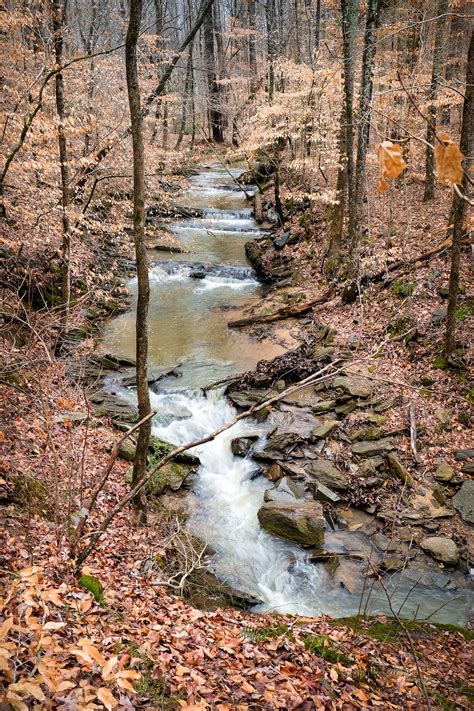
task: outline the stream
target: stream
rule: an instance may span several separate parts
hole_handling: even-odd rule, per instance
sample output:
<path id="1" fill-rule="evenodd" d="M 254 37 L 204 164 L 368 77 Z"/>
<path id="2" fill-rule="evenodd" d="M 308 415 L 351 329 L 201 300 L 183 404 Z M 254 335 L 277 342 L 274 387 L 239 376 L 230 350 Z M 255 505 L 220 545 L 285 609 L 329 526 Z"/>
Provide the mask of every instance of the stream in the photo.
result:
<path id="1" fill-rule="evenodd" d="M 189 189 L 180 200 L 188 207 L 204 209 L 202 218 L 191 217 L 167 225 L 180 245 L 190 251 L 180 254 L 149 253 L 152 259 L 149 317 L 149 364 L 160 367 L 179 367 L 180 378 L 168 377 L 153 385 L 150 404 L 158 413 L 153 422 L 153 434 L 169 442 L 181 444 L 205 435 L 234 418 L 235 410 L 220 391 L 213 390 L 204 395 L 202 387 L 215 380 L 255 367 L 258 360 L 272 358 L 285 348 L 272 342 L 252 340 L 245 334 L 228 329 L 229 310 L 235 311 L 262 298 L 262 289 L 245 260 L 244 243 L 261 235 L 244 195 L 233 179 L 243 171 L 236 169 L 226 170 L 212 166 L 191 177 Z M 193 492 L 189 496 L 189 529 L 213 551 L 208 562 L 209 568 L 221 579 L 240 591 L 259 600 L 254 610 L 261 612 L 295 613 L 306 616 L 328 614 L 339 617 L 363 611 L 367 614 L 393 614 L 393 609 L 402 616 L 464 625 L 469 615 L 469 595 L 465 589 L 455 590 L 417 584 L 416 578 L 402 577 L 397 573 L 385 579 L 387 592 L 374 583 L 372 579 L 355 592 L 333 581 L 326 565 L 311 563 L 305 550 L 299 546 L 269 534 L 259 527 L 257 512 L 271 483 L 259 474 L 259 466 L 249 457 L 235 457 L 231 450 L 231 439 L 249 435 L 265 439 L 267 426 L 247 419 L 194 451 L 201 462 Z M 110 321 L 103 332 L 102 347 L 123 358 L 135 355 L 134 309 Z M 368 546 L 363 534 L 340 531 L 326 537 L 329 548 L 337 553 L 352 550 L 354 543 Z M 348 562 L 347 575 L 358 577 L 358 569 Z M 123 388 L 123 397 L 128 400 L 135 398 L 132 390 Z M 136 280 L 132 279 L 129 286 L 131 294 L 136 296 Z"/>

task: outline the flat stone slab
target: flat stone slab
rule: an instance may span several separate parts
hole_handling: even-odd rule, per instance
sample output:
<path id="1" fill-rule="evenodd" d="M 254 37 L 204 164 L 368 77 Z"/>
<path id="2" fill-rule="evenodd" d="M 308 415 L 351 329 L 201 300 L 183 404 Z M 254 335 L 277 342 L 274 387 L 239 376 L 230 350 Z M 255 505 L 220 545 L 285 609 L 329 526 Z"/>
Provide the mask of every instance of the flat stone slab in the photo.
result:
<path id="1" fill-rule="evenodd" d="M 442 537 L 429 537 L 421 540 L 420 547 L 426 552 L 432 555 L 437 560 L 444 563 L 453 565 L 457 563 L 459 559 L 459 551 L 458 547 L 454 541 L 448 538 Z"/>
<path id="2" fill-rule="evenodd" d="M 330 461 L 322 459 L 316 459 L 309 464 L 305 469 L 306 474 L 320 483 L 336 491 L 345 491 L 349 486 L 349 480 L 346 474 L 340 470 L 333 464 Z"/>
<path id="3" fill-rule="evenodd" d="M 362 441 L 354 443 L 351 449 L 354 455 L 355 454 L 362 457 L 371 457 L 384 454 L 389 451 L 394 449 L 394 445 L 391 439 L 387 438 L 383 438 L 383 439 L 371 441 Z"/>

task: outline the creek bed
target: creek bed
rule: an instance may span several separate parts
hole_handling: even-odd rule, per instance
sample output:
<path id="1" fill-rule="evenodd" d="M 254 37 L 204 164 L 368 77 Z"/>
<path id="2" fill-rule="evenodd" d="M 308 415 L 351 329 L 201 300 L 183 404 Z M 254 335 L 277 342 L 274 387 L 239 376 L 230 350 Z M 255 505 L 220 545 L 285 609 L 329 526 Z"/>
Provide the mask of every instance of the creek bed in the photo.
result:
<path id="1" fill-rule="evenodd" d="M 202 210 L 202 217 L 192 217 L 167 225 L 179 244 L 188 251 L 154 261 L 151 270 L 151 291 L 149 313 L 149 364 L 158 368 L 179 366 L 180 377 L 166 377 L 155 384 L 151 393 L 152 406 L 158 413 L 153 423 L 153 434 L 173 443 L 182 444 L 207 434 L 234 418 L 236 412 L 221 393 L 212 391 L 205 395 L 200 389 L 210 382 L 254 367 L 258 360 L 272 358 L 284 350 L 271 341 L 257 341 L 240 332 L 228 330 L 229 309 L 239 309 L 262 298 L 262 288 L 245 261 L 244 243 L 259 236 L 261 230 L 252 218 L 250 206 L 234 179 L 242 171 L 210 168 L 191 178 L 191 185 L 183 199 L 188 207 Z M 469 614 L 469 595 L 465 589 L 451 591 L 418 583 L 412 573 L 410 578 L 395 574 L 385 579 L 386 591 L 369 578 L 365 583 L 356 564 L 347 567 L 348 585 L 335 584 L 326 565 L 311 563 L 304 548 L 272 535 L 261 529 L 256 515 L 270 482 L 258 474 L 258 466 L 251 458 L 232 455 L 231 442 L 235 437 L 258 436 L 263 443 L 266 435 L 265 426 L 247 419 L 194 452 L 201 461 L 194 490 L 190 495 L 190 528 L 192 533 L 208 544 L 213 553 L 208 564 L 215 574 L 238 590 L 261 601 L 256 610 L 312 616 L 327 614 L 340 617 L 362 612 L 369 614 L 392 614 L 393 610 L 405 617 L 465 625 Z M 133 357 L 135 350 L 135 315 L 133 309 L 111 321 L 105 328 L 102 342 L 104 349 L 121 357 Z M 330 544 L 336 555 L 355 550 L 367 554 L 367 541 L 362 534 L 339 531 Z M 133 390 L 122 388 L 122 397 L 134 400 Z M 130 284 L 132 296 L 136 294 L 136 283 L 133 279 Z"/>

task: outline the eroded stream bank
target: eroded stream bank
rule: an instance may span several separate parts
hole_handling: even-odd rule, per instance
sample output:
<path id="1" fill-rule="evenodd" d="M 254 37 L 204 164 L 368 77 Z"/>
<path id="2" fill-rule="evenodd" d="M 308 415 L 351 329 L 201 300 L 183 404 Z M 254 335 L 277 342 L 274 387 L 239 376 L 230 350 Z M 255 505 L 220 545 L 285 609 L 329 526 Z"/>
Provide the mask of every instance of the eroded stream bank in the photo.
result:
<path id="1" fill-rule="evenodd" d="M 393 460 L 397 433 L 385 429 L 384 414 L 391 400 L 362 377 L 347 378 L 322 385 L 329 390 L 309 388 L 283 402 L 258 421 L 244 421 L 196 451 L 200 464 L 188 499 L 190 531 L 210 547 L 209 567 L 222 579 L 246 595 L 258 600 L 257 610 L 308 615 L 391 612 L 390 607 L 403 616 L 465 624 L 469 614 L 469 597 L 458 550 L 442 570 L 415 545 L 436 533 L 438 519 L 452 514 L 445 504 L 433 505 L 428 492 L 418 493 L 422 503 L 418 510 L 404 505 L 381 512 L 376 498 L 380 487 L 393 487 L 397 476 L 386 464 Z M 295 378 L 283 356 L 280 367 L 254 377 L 252 388 L 231 393 L 232 405 L 221 391 L 205 394 L 199 389 L 214 380 L 255 368 L 258 360 L 278 357 L 291 343 L 259 340 L 226 327 L 231 315 L 249 303 L 262 299 L 262 288 L 245 261 L 244 244 L 263 235 L 243 194 L 227 171 L 211 169 L 194 176 L 183 202 L 201 213 L 167 225 L 183 252 L 153 261 L 150 308 L 150 366 L 156 377 L 152 386 L 152 405 L 158 412 L 153 425 L 153 434 L 176 445 L 207 434 L 233 418 L 236 408 L 265 398 Z M 134 311 L 111 320 L 104 333 L 103 348 L 123 359 L 134 355 Z M 293 356 L 314 371 L 335 357 L 330 331 L 308 324 L 308 346 Z M 133 384 L 120 375 L 109 379 L 107 386 L 119 403 L 134 403 Z M 358 430 L 346 424 L 346 416 L 359 413 Z M 315 545 L 324 525 L 325 545 Z M 375 580 L 382 573 L 387 593 Z M 321 530 L 309 531 L 316 519 Z"/>

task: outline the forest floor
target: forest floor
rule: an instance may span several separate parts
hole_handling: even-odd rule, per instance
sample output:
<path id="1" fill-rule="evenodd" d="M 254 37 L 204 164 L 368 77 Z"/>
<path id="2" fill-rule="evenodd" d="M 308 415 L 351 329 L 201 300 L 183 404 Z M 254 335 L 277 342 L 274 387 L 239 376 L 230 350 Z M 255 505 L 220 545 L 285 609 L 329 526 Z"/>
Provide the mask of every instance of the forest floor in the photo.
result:
<path id="1" fill-rule="evenodd" d="M 6 707 L 20 709 L 252 709 L 453 709 L 470 708 L 469 666 L 472 660 L 472 632 L 455 628 L 389 620 L 333 620 L 253 614 L 230 608 L 209 612 L 196 609 L 164 585 L 159 565 L 168 554 L 163 542 L 169 532 L 164 517 L 152 516 L 148 527 L 135 526 L 131 510 L 125 507 L 114 520 L 81 571 L 83 585 L 79 584 L 69 553 L 74 534 L 71 515 L 85 500 L 105 468 L 118 435 L 107 418 L 94 416 L 83 386 L 71 375 L 87 361 L 95 346 L 99 321 L 126 306 L 126 277 L 133 269 L 130 236 L 114 234 L 112 228 L 98 240 L 84 234 L 74 252 L 73 285 L 78 302 L 72 309 L 73 340 L 68 354 L 56 358 L 53 347 L 59 311 L 37 301 L 54 280 L 58 262 L 54 243 L 47 254 L 15 225 L 3 226 L 0 245 L 9 273 L 2 294 L 2 419 L 6 424 L 0 435 L 3 593 L 0 630 L 0 671 L 3 675 Z M 401 397 L 388 413 L 387 429 L 407 426 L 407 405 L 414 404 L 418 418 L 420 463 L 408 467 L 417 484 L 407 495 L 411 502 L 421 487 L 433 488 L 432 475 L 442 459 L 453 471 L 452 482 L 440 485 L 446 502 L 470 476 L 454 452 L 467 447 L 471 423 L 468 367 L 473 355 L 460 348 L 457 368 L 439 369 L 449 259 L 447 252 L 405 271 L 389 288 L 372 284 L 353 303 L 342 306 L 338 284 L 329 285 L 335 296 L 300 319 L 283 322 L 295 339 L 302 340 L 322 325 L 335 329 L 334 347 L 351 351 L 351 359 L 363 363 L 366 374 Z M 376 272 L 388 261 L 421 253 L 443 241 L 449 201 L 444 193 L 431 205 L 422 204 L 420 184 L 405 185 L 402 208 L 399 194 L 388 194 L 375 205 L 363 247 L 362 268 Z M 289 224 L 290 232 L 300 235 L 297 243 L 278 251 L 267 241 L 268 260 L 284 257 L 292 273 L 291 284 L 270 289 L 259 313 L 317 298 L 329 288 L 320 271 L 328 227 L 317 209 L 311 222 L 296 213 Z M 90 523 L 93 528 L 127 491 L 125 475 L 129 465 L 118 458 Z M 473 557 L 471 527 L 457 515 L 440 519 L 435 534 L 453 538 L 465 559 Z M 473 323 L 472 303 L 466 267 L 458 316 L 458 340 L 468 345 Z M 405 433 L 396 437 L 397 451 L 410 461 L 410 437 Z M 269 337 L 278 324 L 248 326 L 254 338 Z M 69 495 L 72 488 L 80 492 L 80 503 Z M 27 293 L 36 308 L 23 305 Z"/>

